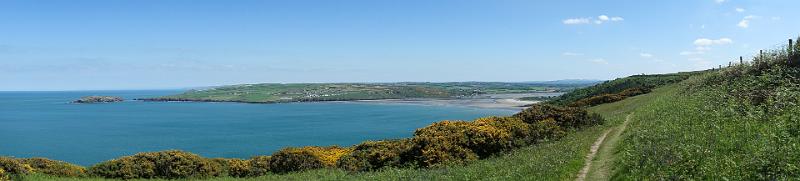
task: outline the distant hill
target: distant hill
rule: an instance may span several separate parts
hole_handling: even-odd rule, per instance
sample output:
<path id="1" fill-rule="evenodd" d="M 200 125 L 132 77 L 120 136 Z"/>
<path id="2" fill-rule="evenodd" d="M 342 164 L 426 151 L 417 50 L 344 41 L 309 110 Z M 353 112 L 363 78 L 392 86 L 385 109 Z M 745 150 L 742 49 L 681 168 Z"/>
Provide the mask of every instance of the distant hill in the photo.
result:
<path id="1" fill-rule="evenodd" d="M 522 82 L 525 83 L 543 84 L 548 85 L 559 85 L 557 84 L 566 85 L 574 84 L 583 85 L 592 85 L 604 82 L 604 80 L 590 79 L 565 79 L 561 80 L 543 81 L 534 81 Z"/>
<path id="2" fill-rule="evenodd" d="M 544 83 L 519 83 L 497 82 L 457 82 L 435 83 L 413 82 L 402 82 L 400 83 L 314 83 L 280 84 L 273 83 L 257 84 L 248 84 L 224 86 L 190 90 L 181 94 L 152 98 L 137 99 L 148 101 L 182 101 L 266 103 L 301 102 L 330 101 L 367 100 L 392 99 L 423 98 L 460 98 L 486 94 L 530 93 L 541 92 L 563 92 L 591 85 L 566 83 L 562 84 Z"/>

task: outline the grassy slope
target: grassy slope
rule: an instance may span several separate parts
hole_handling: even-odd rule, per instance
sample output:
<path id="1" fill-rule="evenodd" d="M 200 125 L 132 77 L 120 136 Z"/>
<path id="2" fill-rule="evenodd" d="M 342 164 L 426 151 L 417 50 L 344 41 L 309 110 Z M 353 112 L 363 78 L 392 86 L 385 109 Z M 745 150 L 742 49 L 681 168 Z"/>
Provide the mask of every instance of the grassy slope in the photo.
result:
<path id="1" fill-rule="evenodd" d="M 740 66 L 691 78 L 675 86 L 674 90 L 659 96 L 638 108 L 629 129 L 623 135 L 623 143 L 617 151 L 616 169 L 612 179 L 619 180 L 637 180 L 643 178 L 689 180 L 780 180 L 800 178 L 800 104 L 800 87 L 797 82 L 800 70 L 772 64 L 769 69 L 762 72 L 753 71 L 752 67 Z"/>
<path id="2" fill-rule="evenodd" d="M 616 79 L 592 86 L 572 91 L 549 101 L 548 103 L 560 105 L 568 105 L 576 101 L 604 94 L 615 94 L 627 89 L 634 88 L 643 88 L 654 89 L 662 86 L 676 83 L 684 80 L 694 75 L 702 74 L 705 71 L 697 71 L 695 72 L 684 72 L 667 74 L 645 75 L 635 75 Z"/>

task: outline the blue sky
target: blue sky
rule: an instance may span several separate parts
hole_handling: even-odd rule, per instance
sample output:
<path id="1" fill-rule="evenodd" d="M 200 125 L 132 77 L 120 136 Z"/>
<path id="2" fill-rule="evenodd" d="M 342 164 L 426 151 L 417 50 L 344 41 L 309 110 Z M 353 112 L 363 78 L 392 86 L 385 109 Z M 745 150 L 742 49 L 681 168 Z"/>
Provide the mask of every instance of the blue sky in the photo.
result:
<path id="1" fill-rule="evenodd" d="M 424 0 L 307 1 L 303 0 L 281 1 L 133 1 L 70 1 L 0 0 L 0 90 L 71 90 L 176 88 L 247 83 L 337 82 L 458 81 L 518 81 L 572 79 L 610 79 L 641 73 L 663 73 L 705 69 L 785 43 L 789 37 L 800 35 L 800 21 L 794 20 L 800 0 L 687 0 L 665 1 L 617 0 L 602 1 Z"/>

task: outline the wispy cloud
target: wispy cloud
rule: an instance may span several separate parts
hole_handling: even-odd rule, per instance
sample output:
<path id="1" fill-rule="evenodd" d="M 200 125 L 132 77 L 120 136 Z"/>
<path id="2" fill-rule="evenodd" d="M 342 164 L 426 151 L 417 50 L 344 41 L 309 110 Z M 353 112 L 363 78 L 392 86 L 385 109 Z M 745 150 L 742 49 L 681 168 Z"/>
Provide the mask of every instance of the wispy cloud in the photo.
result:
<path id="1" fill-rule="evenodd" d="M 695 46 L 694 50 L 688 51 L 683 51 L 679 53 L 680 55 L 687 56 L 692 56 L 701 55 L 708 51 L 712 49 L 711 46 L 722 45 L 732 44 L 733 40 L 729 38 L 710 39 L 708 38 L 698 38 L 700 39 L 696 39 L 693 43 Z"/>
<path id="2" fill-rule="evenodd" d="M 740 13 L 745 12 L 745 9 L 743 8 L 735 8 L 735 11 Z"/>
<path id="3" fill-rule="evenodd" d="M 722 38 L 714 40 L 713 39 L 703 38 L 699 38 L 694 41 L 694 45 L 699 47 L 703 47 L 715 45 L 722 45 L 729 44 L 733 43 L 733 40 L 729 38 Z"/>
<path id="4" fill-rule="evenodd" d="M 609 62 L 602 58 L 599 58 L 595 59 L 590 59 L 589 61 L 593 63 L 600 64 L 609 64 Z"/>
<path id="5" fill-rule="evenodd" d="M 721 4 L 726 2 L 728 0 L 714 0 L 716 3 Z"/>
<path id="6" fill-rule="evenodd" d="M 739 27 L 744 28 L 748 28 L 751 20 L 757 18 L 758 18 L 758 16 L 750 15 L 746 16 L 736 25 Z"/>
<path id="7" fill-rule="evenodd" d="M 640 53 L 639 55 L 644 58 L 651 58 L 654 56 L 652 54 L 648 53 Z"/>
<path id="8" fill-rule="evenodd" d="M 589 18 L 572 18 L 570 19 L 563 20 L 563 24 L 570 25 L 587 24 L 591 23 Z"/>
<path id="9" fill-rule="evenodd" d="M 572 18 L 563 20 L 562 23 L 568 25 L 570 25 L 591 24 L 592 22 L 595 24 L 602 24 L 608 22 L 613 22 L 624 21 L 624 18 L 617 16 L 613 16 L 601 15 L 595 18 L 586 17 L 580 18 Z"/>

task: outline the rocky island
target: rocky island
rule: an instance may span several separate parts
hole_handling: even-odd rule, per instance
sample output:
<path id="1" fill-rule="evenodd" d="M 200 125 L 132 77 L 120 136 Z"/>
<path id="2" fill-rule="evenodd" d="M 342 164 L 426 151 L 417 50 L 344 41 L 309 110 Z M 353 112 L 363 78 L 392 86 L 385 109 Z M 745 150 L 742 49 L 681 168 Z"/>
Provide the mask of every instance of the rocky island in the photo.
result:
<path id="1" fill-rule="evenodd" d="M 107 96 L 86 96 L 72 102 L 75 103 L 104 103 L 121 102 L 125 100 L 119 97 Z"/>

